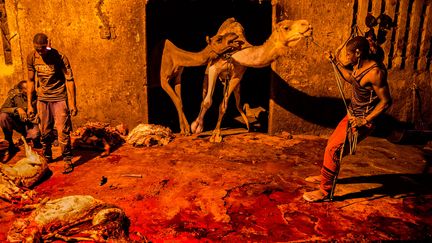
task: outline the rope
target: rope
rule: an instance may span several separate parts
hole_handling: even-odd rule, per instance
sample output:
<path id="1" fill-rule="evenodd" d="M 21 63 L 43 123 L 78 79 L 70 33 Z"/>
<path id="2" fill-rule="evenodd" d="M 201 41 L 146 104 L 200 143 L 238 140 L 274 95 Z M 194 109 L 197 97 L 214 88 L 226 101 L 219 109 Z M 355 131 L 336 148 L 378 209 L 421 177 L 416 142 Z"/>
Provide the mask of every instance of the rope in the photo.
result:
<path id="1" fill-rule="evenodd" d="M 342 84 L 342 83 L 338 69 L 336 65 L 332 59 L 331 62 L 334 72 L 338 89 L 340 93 L 342 99 L 346 110 L 349 115 L 352 115 L 348 107 L 348 104 L 346 103 L 346 99 L 344 95 Z"/>
<path id="2" fill-rule="evenodd" d="M 357 36 L 364 36 L 363 32 L 360 29 L 357 25 L 353 25 L 351 28 L 350 36 L 347 39 L 337 50 L 336 53 L 336 57 L 339 57 L 340 53 L 342 50 L 347 44 L 351 39 Z"/>
<path id="3" fill-rule="evenodd" d="M 222 102 L 224 107 L 227 107 L 227 105 L 228 104 L 224 103 L 229 101 L 229 96 L 228 98 L 225 102 L 225 99 L 226 95 L 229 89 L 229 84 L 230 78 L 228 74 L 227 74 L 225 78 L 225 82 L 223 82 L 224 86 L 224 92 L 223 90 L 224 96 L 222 97 L 224 97 Z M 226 62 L 226 67 L 227 71 L 225 72 L 229 73 L 230 64 L 232 64 L 232 58 L 230 54 L 228 54 L 225 56 Z"/>
<path id="4" fill-rule="evenodd" d="M 352 116 L 352 114 L 348 107 L 344 93 L 342 84 L 341 75 L 334 60 L 330 60 L 335 76 L 336 82 L 339 92 L 344 104 L 346 111 L 349 116 Z M 355 153 L 358 140 L 358 131 L 353 131 L 349 122 L 347 126 L 346 136 L 345 140 L 348 139 L 349 147 L 350 151 L 349 152 L 351 155 Z M 332 188 L 330 192 L 329 197 L 330 201 L 333 201 L 334 195 L 335 190 L 340 169 L 340 165 L 342 161 L 345 147 L 345 141 L 341 147 L 338 161 L 336 161 L 337 165 L 337 171 L 335 171 L 335 176 L 333 180 Z M 355 31 L 357 34 L 360 30 L 355 25 L 352 30 L 350 37 L 342 46 L 339 50 L 338 55 L 342 49 L 353 35 Z M 314 44 L 320 48 L 323 49 L 313 38 L 308 39 Z"/>
<path id="5" fill-rule="evenodd" d="M 349 154 L 351 155 L 355 154 L 358 141 L 358 130 L 353 131 L 350 123 L 348 122 L 345 141 L 348 140 L 349 146 Z M 344 93 L 342 84 L 341 75 L 334 60 L 331 60 L 331 62 L 335 76 L 336 81 L 339 92 L 344 104 L 346 111 L 349 116 L 353 116 L 353 115 L 348 107 Z M 341 148 L 338 161 L 336 161 L 337 165 L 337 171 L 335 171 L 335 176 L 333 180 L 332 188 L 329 195 L 329 200 L 333 202 L 334 194 L 340 169 L 340 165 L 342 162 L 345 146 L 345 142 L 341 145 Z M 356 36 L 363 35 L 363 34 L 357 25 L 354 25 L 351 30 L 350 36 L 343 44 L 340 48 L 338 48 L 336 56 L 338 56 L 343 48 L 345 47 L 349 40 Z M 325 49 L 317 43 L 311 36 L 309 39 L 311 43 L 315 44 L 315 45 L 323 50 Z"/>

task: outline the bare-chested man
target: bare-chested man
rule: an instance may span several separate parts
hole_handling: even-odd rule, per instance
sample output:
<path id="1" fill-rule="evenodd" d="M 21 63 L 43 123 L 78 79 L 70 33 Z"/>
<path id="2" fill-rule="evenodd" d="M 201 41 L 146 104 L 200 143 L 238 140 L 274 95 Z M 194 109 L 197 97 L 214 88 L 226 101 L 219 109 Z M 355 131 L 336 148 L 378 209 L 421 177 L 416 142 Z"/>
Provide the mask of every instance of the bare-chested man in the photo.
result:
<path id="1" fill-rule="evenodd" d="M 320 176 L 312 176 L 305 179 L 309 182 L 320 183 L 320 189 L 304 193 L 303 197 L 306 201 L 313 202 L 318 202 L 328 199 L 333 186 L 333 182 L 339 170 L 340 162 L 340 154 L 344 144 L 347 140 L 348 129 L 358 133 L 358 141 L 364 139 L 371 131 L 374 126 L 374 120 L 388 108 L 392 102 L 387 81 L 387 71 L 384 65 L 378 61 L 373 59 L 369 51 L 369 42 L 365 37 L 357 36 L 350 40 L 346 46 L 346 58 L 354 67 L 352 71 L 346 68 L 337 61 L 337 67 L 344 80 L 352 85 L 352 93 L 351 102 L 348 115 L 340 122 L 330 137 L 327 144 L 325 151 L 323 164 Z M 330 53 L 327 57 L 334 61 L 333 57 Z M 345 153 L 348 150 L 344 149 Z"/>

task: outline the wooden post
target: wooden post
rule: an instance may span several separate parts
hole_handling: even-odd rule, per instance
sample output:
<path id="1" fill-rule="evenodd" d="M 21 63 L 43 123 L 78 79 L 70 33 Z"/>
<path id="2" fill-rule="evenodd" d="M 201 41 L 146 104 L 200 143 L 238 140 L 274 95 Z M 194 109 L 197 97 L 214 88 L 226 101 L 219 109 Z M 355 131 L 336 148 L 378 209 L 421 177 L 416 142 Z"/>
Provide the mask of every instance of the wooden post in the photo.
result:
<path id="1" fill-rule="evenodd" d="M 406 27 L 407 21 L 409 0 L 400 0 L 400 4 L 399 9 L 395 10 L 400 12 L 399 13 L 397 25 L 396 29 L 395 48 L 394 54 L 392 62 L 393 64 L 393 68 L 400 68 L 404 57 L 403 56 L 403 49 L 405 45 L 406 45 L 405 40 L 406 31 Z"/>
<path id="2" fill-rule="evenodd" d="M 0 0 L 0 35 L 1 35 L 0 39 L 3 47 L 4 61 L 6 65 L 10 65 L 13 64 L 12 51 L 10 41 L 10 37 L 11 37 L 8 24 L 8 17 L 6 11 L 5 3 L 4 0 Z"/>
<path id="3" fill-rule="evenodd" d="M 148 72 L 149 74 L 148 67 L 149 67 L 148 62 L 147 43 L 148 39 L 146 38 L 145 38 L 143 47 L 142 52 L 144 55 L 145 68 L 144 69 L 145 80 L 143 80 L 143 92 L 144 98 L 140 102 L 143 107 L 142 108 L 144 111 L 143 123 L 149 123 L 149 110 L 148 89 L 148 79 L 149 77 Z M 143 4 L 142 14 L 142 18 L 141 21 L 143 21 L 142 34 L 143 36 L 147 37 L 148 35 L 146 25 L 147 27 L 147 7 L 148 1 L 146 0 Z"/>
<path id="4" fill-rule="evenodd" d="M 357 23 L 357 24 L 360 30 L 364 33 L 367 29 L 365 22 L 366 17 L 368 12 L 368 0 L 359 0 L 358 3 Z"/>
<path id="5" fill-rule="evenodd" d="M 427 53 L 431 51 L 429 48 L 431 47 L 432 29 L 432 3 L 429 1 L 428 5 L 427 5 L 425 13 L 423 26 L 422 31 L 422 37 L 420 41 L 420 47 L 419 58 L 418 62 L 417 69 L 422 71 L 427 69 Z"/>
<path id="6" fill-rule="evenodd" d="M 275 111 L 275 106 L 276 106 L 275 102 L 272 97 L 274 97 L 277 95 L 274 95 L 276 91 L 275 82 L 275 74 L 276 64 L 274 61 L 271 65 L 271 69 L 270 86 L 270 95 L 269 106 L 268 129 L 267 133 L 275 133 L 274 128 L 274 124 L 273 118 Z M 279 0 L 273 0 L 271 1 L 272 7 L 272 31 L 273 31 L 276 25 L 277 21 L 278 1 Z"/>
<path id="7" fill-rule="evenodd" d="M 412 11 L 410 17 L 410 26 L 408 31 L 409 33 L 406 52 L 406 57 L 405 68 L 412 69 L 414 68 L 414 63 L 418 57 L 415 57 L 418 46 L 418 42 L 419 34 L 420 25 L 421 21 L 421 17 L 423 5 L 424 0 L 414 0 Z"/>
<path id="8" fill-rule="evenodd" d="M 396 12 L 396 0 L 386 0 L 384 13 L 390 17 L 391 17 L 393 22 L 395 22 Z M 393 30 L 394 31 L 396 30 L 392 29 L 386 33 L 386 40 L 382 45 L 382 47 L 386 56 L 386 57 L 390 55 L 390 50 L 393 44 L 391 40 Z M 384 60 L 384 64 L 387 66 L 389 66 L 388 59 L 389 58 L 385 58 Z"/>
<path id="9" fill-rule="evenodd" d="M 377 18 L 381 13 L 382 3 L 382 1 L 380 0 L 373 0 L 372 9 L 372 15 Z"/>

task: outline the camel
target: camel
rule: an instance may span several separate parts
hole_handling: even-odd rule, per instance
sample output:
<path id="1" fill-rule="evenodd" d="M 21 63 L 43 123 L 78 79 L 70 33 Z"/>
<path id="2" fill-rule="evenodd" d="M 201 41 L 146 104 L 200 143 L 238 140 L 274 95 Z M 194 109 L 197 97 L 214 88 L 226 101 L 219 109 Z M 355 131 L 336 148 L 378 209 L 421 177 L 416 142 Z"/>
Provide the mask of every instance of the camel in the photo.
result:
<path id="1" fill-rule="evenodd" d="M 233 91 L 236 99 L 236 106 L 245 121 L 248 131 L 249 129 L 249 124 L 246 116 L 242 110 L 240 104 L 240 88 L 239 83 L 247 67 L 261 68 L 269 65 L 286 52 L 288 48 L 295 46 L 301 39 L 312 35 L 312 27 L 307 20 L 285 20 L 278 23 L 271 35 L 262 46 L 252 46 L 245 40 L 243 28 L 240 28 L 237 24 L 234 30 L 225 29 L 228 32 L 234 32 L 239 36 L 238 39 L 243 41 L 243 45 L 236 45 L 240 50 L 233 53 L 230 58 L 225 59 L 220 57 L 214 61 L 208 68 L 208 89 L 201 105 L 201 109 L 197 118 L 192 124 L 192 133 L 199 133 L 203 131 L 204 115 L 211 105 L 212 101 L 212 97 L 217 77 L 222 79 L 229 78 L 230 79 L 224 92 L 224 97 L 219 109 L 219 115 L 216 127 L 213 131 L 210 142 L 221 142 L 222 140 L 220 129 L 221 122 L 226 110 L 229 97 Z"/>
<path id="2" fill-rule="evenodd" d="M 208 45 L 202 50 L 198 52 L 189 52 L 176 47 L 170 40 L 165 40 L 163 44 L 162 54 L 160 66 L 160 80 L 162 89 L 167 93 L 173 102 L 177 110 L 179 119 L 181 134 L 186 135 L 190 135 L 190 127 L 186 117 L 183 111 L 181 95 L 181 75 L 184 67 L 193 67 L 206 65 L 211 60 L 238 45 L 235 41 L 238 37 L 235 33 L 231 33 L 217 34 L 211 38 L 207 37 L 207 41 Z M 170 84 L 170 80 L 174 80 L 174 90 Z M 226 26 L 223 23 L 222 26 Z"/>

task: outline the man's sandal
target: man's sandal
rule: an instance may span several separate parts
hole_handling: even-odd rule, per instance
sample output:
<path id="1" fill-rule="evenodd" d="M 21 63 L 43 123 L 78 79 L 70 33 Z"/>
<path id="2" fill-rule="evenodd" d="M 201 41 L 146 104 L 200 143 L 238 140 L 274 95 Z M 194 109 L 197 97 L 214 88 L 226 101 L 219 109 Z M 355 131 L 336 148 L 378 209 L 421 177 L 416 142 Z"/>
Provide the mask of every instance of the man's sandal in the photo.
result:
<path id="1" fill-rule="evenodd" d="M 69 174 L 69 173 L 73 172 L 74 168 L 74 167 L 71 161 L 65 161 L 64 168 L 63 172 L 61 173 L 65 174 Z"/>
<path id="2" fill-rule="evenodd" d="M 303 199 L 309 202 L 320 202 L 325 201 L 329 199 L 329 194 L 325 194 L 320 190 L 314 190 L 316 191 L 305 192 L 303 195 Z"/>

